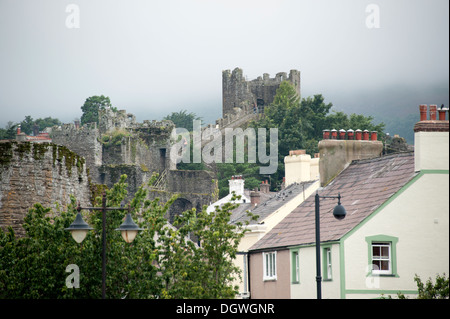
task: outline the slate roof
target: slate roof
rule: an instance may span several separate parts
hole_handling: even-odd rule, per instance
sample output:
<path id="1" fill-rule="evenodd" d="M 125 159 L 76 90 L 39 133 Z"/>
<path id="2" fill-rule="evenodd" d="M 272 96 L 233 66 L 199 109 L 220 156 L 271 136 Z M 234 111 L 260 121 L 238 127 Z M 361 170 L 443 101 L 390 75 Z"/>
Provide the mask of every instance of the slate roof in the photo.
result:
<path id="1" fill-rule="evenodd" d="M 314 181 L 308 181 L 310 182 L 296 183 L 292 184 L 283 190 L 276 192 L 272 192 L 266 193 L 260 192 L 261 197 L 260 200 L 260 204 L 255 207 L 250 203 L 241 203 L 232 213 L 230 220 L 231 223 L 243 222 L 249 219 L 246 214 L 247 210 L 251 211 L 254 215 L 258 215 L 258 219 L 255 221 L 251 221 L 250 224 L 254 224 L 262 222 L 267 217 L 301 193 L 316 182 Z M 250 191 L 246 191 L 246 196 L 250 199 Z"/>
<path id="2" fill-rule="evenodd" d="M 389 155 L 368 160 L 354 161 L 329 184 L 318 191 L 320 196 L 336 196 L 339 192 L 342 196 L 341 203 L 348 213 L 343 220 L 336 220 L 331 212 L 337 203 L 337 199 L 320 199 L 320 230 L 321 242 L 338 240 L 360 223 L 397 192 L 416 175 L 414 168 L 414 152 Z M 273 248 L 279 248 L 297 245 L 315 243 L 315 194 L 313 194 L 287 216 L 260 240 L 252 246 L 249 250 L 259 250 Z"/>

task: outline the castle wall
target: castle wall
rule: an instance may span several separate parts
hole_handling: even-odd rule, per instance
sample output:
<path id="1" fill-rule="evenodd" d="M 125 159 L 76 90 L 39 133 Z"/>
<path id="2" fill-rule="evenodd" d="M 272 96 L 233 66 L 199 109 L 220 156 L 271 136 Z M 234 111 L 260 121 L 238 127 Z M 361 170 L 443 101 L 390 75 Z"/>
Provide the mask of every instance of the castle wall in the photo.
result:
<path id="1" fill-rule="evenodd" d="M 49 143 L 11 142 L 1 142 L 0 147 L 0 227 L 5 231 L 10 225 L 18 236 L 24 235 L 23 220 L 29 210 L 34 204 L 39 202 L 45 207 L 55 207 L 57 202 L 63 208 L 70 203 L 70 195 L 74 195 L 83 206 L 90 206 L 90 192 L 88 175 L 84 158 L 76 154 L 65 147 Z"/>
<path id="2" fill-rule="evenodd" d="M 86 159 L 86 163 L 88 167 L 92 167 L 102 164 L 102 146 L 100 142 L 100 134 L 95 123 L 91 123 L 79 127 L 74 124 L 64 124 L 59 127 L 53 127 L 50 135 L 52 139 L 52 143 L 65 146 Z"/>
<path id="3" fill-rule="evenodd" d="M 300 72 L 297 70 L 291 70 L 288 77 L 286 72 L 277 73 L 274 78 L 270 78 L 269 74 L 265 73 L 262 77 L 249 81 L 245 80 L 242 69 L 236 68 L 231 73 L 229 69 L 222 72 L 222 77 L 223 105 L 223 117 L 225 118 L 226 114 L 230 114 L 234 113 L 234 108 L 238 107 L 242 109 L 247 113 L 253 112 L 253 108 L 256 104 L 261 108 L 268 106 L 273 102 L 276 92 L 282 81 L 288 81 L 293 85 L 296 90 L 298 95 L 300 96 Z"/>

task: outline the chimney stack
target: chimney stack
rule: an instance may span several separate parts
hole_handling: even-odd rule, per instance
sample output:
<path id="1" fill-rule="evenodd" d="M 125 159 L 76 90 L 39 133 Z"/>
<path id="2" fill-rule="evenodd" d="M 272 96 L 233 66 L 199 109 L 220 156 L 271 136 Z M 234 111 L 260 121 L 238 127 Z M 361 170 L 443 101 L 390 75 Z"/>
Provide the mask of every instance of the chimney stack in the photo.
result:
<path id="1" fill-rule="evenodd" d="M 236 195 L 244 195 L 244 184 L 245 180 L 243 179 L 242 175 L 234 175 L 236 176 L 232 176 L 231 180 L 229 180 L 229 192 L 230 194 L 234 191 Z"/>
<path id="2" fill-rule="evenodd" d="M 262 181 L 262 183 L 260 185 L 260 191 L 263 193 L 269 193 L 270 191 L 270 185 L 267 180 L 266 181 Z"/>
<path id="3" fill-rule="evenodd" d="M 449 166 L 449 121 L 445 119 L 448 108 L 444 108 L 443 104 L 438 110 L 436 105 L 429 105 L 429 115 L 430 119 L 428 121 L 426 116 L 427 110 L 427 104 L 423 104 L 419 106 L 420 114 L 420 121 L 415 124 L 414 129 L 414 145 L 415 171 L 428 170 L 448 170 Z M 436 119 L 436 112 L 439 111 L 439 120 Z"/>
<path id="4" fill-rule="evenodd" d="M 254 191 L 250 192 L 251 205 L 256 206 L 260 204 L 260 197 L 261 197 L 260 193 L 256 191 Z"/>
<path id="5" fill-rule="evenodd" d="M 289 156 L 284 157 L 285 169 L 285 188 L 294 183 L 299 183 L 311 180 L 311 156 L 308 154 L 306 154 L 306 150 L 295 150 L 289 152 Z"/>
<path id="6" fill-rule="evenodd" d="M 315 176 L 319 176 L 321 184 L 323 187 L 346 167 L 351 161 L 365 159 L 374 158 L 382 155 L 383 145 L 381 141 L 377 141 L 377 132 L 375 131 L 370 132 L 367 130 L 362 131 L 359 129 L 356 130 L 356 135 L 353 129 L 346 130 L 340 130 L 340 139 L 325 139 L 319 142 L 320 159 L 319 160 L 319 174 L 311 173 L 311 180 Z M 286 163 L 286 176 L 289 178 L 288 168 Z M 347 139 L 345 139 L 345 132 L 347 135 Z"/>

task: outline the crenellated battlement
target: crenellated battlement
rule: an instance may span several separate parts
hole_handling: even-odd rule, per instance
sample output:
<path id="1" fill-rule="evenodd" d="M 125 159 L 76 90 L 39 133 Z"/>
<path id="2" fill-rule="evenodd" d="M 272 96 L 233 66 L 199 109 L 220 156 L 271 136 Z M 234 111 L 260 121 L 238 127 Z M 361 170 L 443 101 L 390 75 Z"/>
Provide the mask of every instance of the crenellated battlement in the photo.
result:
<path id="1" fill-rule="evenodd" d="M 300 71 L 296 70 L 290 70 L 289 75 L 285 72 L 279 72 L 272 79 L 268 73 L 264 73 L 262 77 L 260 76 L 253 80 L 247 81 L 243 74 L 243 69 L 236 68 L 232 71 L 228 70 L 224 70 L 222 74 L 223 104 L 223 119 L 227 114 L 231 114 L 235 113 L 234 109 L 238 108 L 244 111 L 245 114 L 263 112 L 264 108 L 272 103 L 278 88 L 283 81 L 288 81 L 293 85 L 300 97 Z"/>

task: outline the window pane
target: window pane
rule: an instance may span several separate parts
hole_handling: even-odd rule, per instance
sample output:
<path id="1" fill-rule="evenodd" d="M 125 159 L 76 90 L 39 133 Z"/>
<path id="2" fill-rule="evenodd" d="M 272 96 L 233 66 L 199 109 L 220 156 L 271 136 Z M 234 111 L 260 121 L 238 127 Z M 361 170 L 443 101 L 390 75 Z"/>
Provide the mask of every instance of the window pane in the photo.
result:
<path id="1" fill-rule="evenodd" d="M 381 261 L 381 268 L 379 269 L 384 270 L 389 270 L 389 261 Z"/>
<path id="2" fill-rule="evenodd" d="M 272 254 L 267 255 L 269 256 L 269 276 L 271 277 L 273 273 L 271 272 L 273 271 L 272 268 L 273 267 Z"/>
<path id="3" fill-rule="evenodd" d="M 380 247 L 378 246 L 373 246 L 373 250 L 372 254 L 374 258 L 375 256 L 378 257 L 380 256 Z"/>
<path id="4" fill-rule="evenodd" d="M 381 256 L 384 258 L 389 258 L 389 247 L 381 247 Z"/>
<path id="5" fill-rule="evenodd" d="M 271 276 L 275 276 L 275 262 L 276 262 L 275 258 L 275 254 L 273 253 L 271 254 L 272 258 L 272 269 Z"/>
<path id="6" fill-rule="evenodd" d="M 380 270 L 380 261 L 378 261 L 374 260 L 372 266 L 372 270 Z"/>

